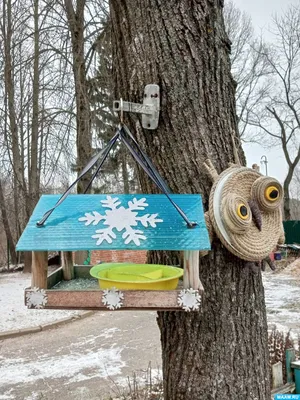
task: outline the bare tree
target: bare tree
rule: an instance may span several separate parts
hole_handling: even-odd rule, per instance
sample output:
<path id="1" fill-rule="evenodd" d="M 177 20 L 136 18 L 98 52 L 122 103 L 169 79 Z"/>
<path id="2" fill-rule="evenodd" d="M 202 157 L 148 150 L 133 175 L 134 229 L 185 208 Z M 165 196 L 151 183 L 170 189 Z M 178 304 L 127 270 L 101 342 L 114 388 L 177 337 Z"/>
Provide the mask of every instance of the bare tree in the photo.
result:
<path id="1" fill-rule="evenodd" d="M 64 52 L 47 45 L 50 36 L 54 43 L 62 45 L 61 32 L 54 31 L 51 27 L 53 20 L 52 5 L 43 0 L 35 0 L 31 2 L 16 0 L 5 0 L 0 7 L 1 18 L 0 23 L 0 50 L 1 54 L 0 71 L 4 84 L 0 86 L 0 106 L 1 147 L 1 163 L 0 168 L 7 182 L 11 181 L 14 210 L 14 215 L 11 219 L 10 201 L 6 201 L 6 213 L 10 215 L 7 219 L 15 242 L 19 237 L 41 193 L 41 186 L 53 181 L 55 173 L 59 170 L 62 156 L 68 155 L 68 160 L 72 154 L 72 146 L 69 145 L 72 128 L 71 122 L 66 124 L 65 114 L 74 116 L 73 109 L 73 92 L 70 101 L 67 97 L 69 85 L 64 84 L 65 70 L 59 63 L 60 59 L 64 57 Z M 5 185 L 3 191 L 4 198 L 11 196 L 7 192 L 9 185 Z M 68 32 L 67 23 L 63 29 Z M 53 104 L 57 105 L 54 109 Z"/>
<path id="2" fill-rule="evenodd" d="M 268 88 L 262 97 L 258 99 L 255 105 L 247 109 L 248 117 L 248 122 L 252 127 L 256 127 L 262 144 L 267 142 L 281 147 L 288 167 L 288 172 L 284 182 L 284 216 L 286 220 L 291 219 L 290 202 L 290 185 L 296 168 L 300 159 L 300 88 L 299 84 L 300 72 L 300 39 L 298 33 L 300 25 L 300 6 L 290 6 L 284 14 L 280 17 L 275 17 L 273 21 L 273 43 L 261 48 L 260 53 L 264 59 L 270 74 L 268 78 Z"/>
<path id="3" fill-rule="evenodd" d="M 23 163 L 21 152 L 19 132 L 17 121 L 16 106 L 15 83 L 14 77 L 15 67 L 13 59 L 13 30 L 14 22 L 12 14 L 12 0 L 7 0 L 3 2 L 3 11 L 1 25 L 1 29 L 3 41 L 4 67 L 4 98 L 7 103 L 7 109 L 9 120 L 9 128 L 4 133 L 6 136 L 5 141 L 9 149 L 10 159 L 13 170 L 14 200 L 14 210 L 16 215 L 22 215 L 22 209 L 24 204 L 22 199 L 26 198 L 26 187 L 24 161 Z M 19 236 L 24 226 L 21 221 L 24 221 L 24 216 L 17 220 L 17 231 Z M 20 4 L 14 4 L 15 7 Z"/>
<path id="4" fill-rule="evenodd" d="M 247 127 L 249 114 L 256 103 L 260 101 L 264 97 L 268 87 L 268 83 L 264 78 L 269 72 L 265 58 L 262 56 L 261 51 L 263 44 L 262 40 L 255 36 L 251 18 L 246 13 L 241 11 L 231 0 L 225 4 L 224 13 L 224 18 L 226 30 L 231 43 L 230 49 L 231 69 L 234 78 L 236 82 L 236 100 L 237 118 L 239 125 L 239 134 L 243 141 L 248 141 L 252 139 L 247 133 Z"/>

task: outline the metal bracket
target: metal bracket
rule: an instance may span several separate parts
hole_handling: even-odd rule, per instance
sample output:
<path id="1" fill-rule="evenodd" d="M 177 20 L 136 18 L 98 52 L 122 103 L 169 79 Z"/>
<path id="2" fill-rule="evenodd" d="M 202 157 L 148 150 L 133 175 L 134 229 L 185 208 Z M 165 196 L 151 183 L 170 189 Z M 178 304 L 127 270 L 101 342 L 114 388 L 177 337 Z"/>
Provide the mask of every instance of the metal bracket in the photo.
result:
<path id="1" fill-rule="evenodd" d="M 123 119 L 123 112 L 142 113 L 142 127 L 146 129 L 153 130 L 157 128 L 159 119 L 160 103 L 160 90 L 158 85 L 154 84 L 150 84 L 145 86 L 144 91 L 144 95 L 143 104 L 135 103 L 128 102 L 121 99 L 113 102 L 113 110 L 121 113 L 121 123 Z"/>

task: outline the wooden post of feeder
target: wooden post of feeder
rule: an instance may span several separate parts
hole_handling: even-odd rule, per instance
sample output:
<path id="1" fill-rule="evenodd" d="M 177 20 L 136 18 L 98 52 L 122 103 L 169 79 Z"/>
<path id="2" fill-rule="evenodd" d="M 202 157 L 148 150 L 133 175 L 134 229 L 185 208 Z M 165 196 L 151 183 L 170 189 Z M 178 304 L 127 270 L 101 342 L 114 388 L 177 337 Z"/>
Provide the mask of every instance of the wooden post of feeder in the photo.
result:
<path id="1" fill-rule="evenodd" d="M 199 277 L 199 251 L 189 250 L 191 251 L 184 251 L 183 254 L 183 259 L 184 273 L 183 280 L 184 288 L 187 289 L 191 288 L 197 290 L 203 291 L 204 289 Z"/>
<path id="2" fill-rule="evenodd" d="M 71 251 L 64 251 L 60 254 L 62 254 L 62 259 L 63 279 L 66 280 L 70 280 L 74 279 L 74 269 L 73 256 L 73 252 Z"/>
<path id="3" fill-rule="evenodd" d="M 32 277 L 31 286 L 32 288 L 36 287 L 40 289 L 47 289 L 47 283 L 48 261 L 48 252 L 46 251 L 33 251 L 32 254 Z"/>

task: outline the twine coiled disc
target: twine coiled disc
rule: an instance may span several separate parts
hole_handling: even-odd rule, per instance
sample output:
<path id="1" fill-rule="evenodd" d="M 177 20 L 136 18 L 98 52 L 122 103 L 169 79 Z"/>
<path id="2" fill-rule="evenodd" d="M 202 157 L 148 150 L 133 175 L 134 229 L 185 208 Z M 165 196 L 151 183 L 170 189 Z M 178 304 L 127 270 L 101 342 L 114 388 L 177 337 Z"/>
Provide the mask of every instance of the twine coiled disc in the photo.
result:
<path id="1" fill-rule="evenodd" d="M 228 250 L 240 258 L 249 261 L 259 261 L 267 257 L 280 241 L 282 241 L 282 224 L 281 209 L 280 205 L 282 197 L 282 189 L 280 184 L 275 179 L 264 177 L 256 171 L 245 167 L 234 166 L 225 170 L 214 183 L 210 194 L 209 205 L 209 216 L 215 232 L 221 241 Z M 264 198 L 266 189 L 271 185 L 275 186 L 278 190 L 279 194 L 279 199 L 275 201 L 268 201 Z M 253 219 L 249 203 L 255 202 L 258 206 L 261 218 L 261 231 Z M 237 213 L 237 204 L 245 203 L 248 213 L 248 217 L 244 220 L 240 219 Z"/>

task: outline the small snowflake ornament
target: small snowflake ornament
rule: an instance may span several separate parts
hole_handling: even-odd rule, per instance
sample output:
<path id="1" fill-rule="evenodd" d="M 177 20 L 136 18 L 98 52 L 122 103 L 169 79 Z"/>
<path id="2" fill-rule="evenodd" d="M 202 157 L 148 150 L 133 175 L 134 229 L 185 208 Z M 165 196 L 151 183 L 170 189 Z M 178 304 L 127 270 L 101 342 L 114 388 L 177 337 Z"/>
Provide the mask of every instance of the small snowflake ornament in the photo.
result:
<path id="1" fill-rule="evenodd" d="M 119 232 L 123 231 L 122 236 L 125 244 L 129 244 L 130 242 L 134 242 L 136 246 L 140 246 L 142 240 L 146 240 L 146 236 L 144 235 L 144 231 L 137 229 L 132 229 L 140 224 L 146 228 L 150 226 L 155 229 L 157 223 L 164 221 L 157 218 L 158 214 L 145 214 L 138 217 L 138 211 L 143 210 L 147 207 L 146 198 L 136 199 L 134 197 L 132 201 L 128 201 L 128 207 L 121 206 L 121 201 L 116 197 L 107 196 L 106 199 L 101 201 L 103 207 L 108 208 L 103 215 L 96 211 L 89 213 L 85 213 L 84 217 L 79 218 L 79 221 L 85 222 L 85 226 L 93 225 L 97 225 L 103 221 L 103 225 L 108 226 L 107 228 L 96 230 L 96 234 L 91 237 L 97 239 L 97 245 L 100 245 L 104 241 L 111 244 L 117 237 L 115 230 Z"/>
<path id="2" fill-rule="evenodd" d="M 31 292 L 27 293 L 26 296 L 26 300 L 28 308 L 42 309 L 46 306 L 48 298 L 46 293 L 44 289 L 40 289 L 36 287 L 34 287 Z"/>
<path id="3" fill-rule="evenodd" d="M 189 289 L 184 289 L 180 291 L 178 298 L 178 303 L 185 311 L 198 310 L 200 306 L 201 302 L 201 297 L 198 290 L 195 290 L 191 288 Z"/>
<path id="4" fill-rule="evenodd" d="M 122 301 L 124 298 L 124 294 L 120 291 L 115 288 L 110 288 L 112 289 L 108 289 L 104 290 L 102 300 L 103 304 L 105 304 L 106 305 L 108 309 L 113 310 L 120 308 L 121 308 L 122 304 L 123 304 Z"/>

